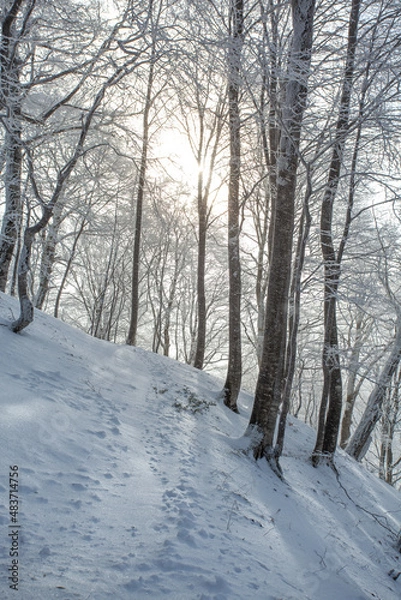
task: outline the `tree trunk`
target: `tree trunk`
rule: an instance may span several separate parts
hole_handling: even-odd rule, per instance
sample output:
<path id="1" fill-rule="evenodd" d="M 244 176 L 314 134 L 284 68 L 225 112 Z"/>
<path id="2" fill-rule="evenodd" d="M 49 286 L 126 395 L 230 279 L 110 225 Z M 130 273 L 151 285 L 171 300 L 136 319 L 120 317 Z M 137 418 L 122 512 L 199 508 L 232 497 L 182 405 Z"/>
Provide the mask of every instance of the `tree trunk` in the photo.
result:
<path id="1" fill-rule="evenodd" d="M 11 330 L 16 333 L 20 332 L 28 326 L 33 321 L 34 311 L 33 305 L 29 298 L 28 283 L 28 276 L 30 269 L 30 262 L 31 250 L 36 234 L 40 232 L 47 224 L 51 217 L 52 209 L 44 206 L 42 218 L 34 226 L 29 226 L 25 229 L 22 249 L 18 267 L 18 294 L 20 306 L 20 315 L 11 325 Z"/>
<path id="2" fill-rule="evenodd" d="M 293 35 L 287 70 L 287 79 L 282 116 L 283 123 L 280 142 L 280 149 L 277 162 L 276 201 L 276 208 L 274 212 L 272 246 L 266 308 L 265 330 L 262 361 L 256 388 L 255 399 L 247 434 L 253 437 L 253 450 L 255 458 L 265 457 L 277 473 L 281 472 L 278 459 L 274 458 L 274 443 L 277 417 L 284 387 L 283 376 L 285 364 L 289 289 L 291 280 L 292 250 L 294 230 L 295 200 L 297 171 L 302 123 L 307 95 L 307 82 L 310 68 L 315 0 L 293 0 L 292 5 Z"/>
<path id="3" fill-rule="evenodd" d="M 6 201 L 0 240 L 0 291 L 5 291 L 10 267 L 22 217 L 21 192 L 22 153 L 21 146 L 21 104 L 22 92 L 20 86 L 20 71 L 21 65 L 16 54 L 19 34 L 17 30 L 17 25 L 23 3 L 23 0 L 15 0 L 7 14 L 3 15 L 1 30 L 0 63 L 0 84 L 1 90 L 0 105 L 6 113 L 4 120 L 5 130 L 4 142 L 6 167 L 5 172 L 5 193 Z"/>
<path id="4" fill-rule="evenodd" d="M 334 143 L 328 178 L 322 202 L 321 221 L 321 244 L 324 266 L 324 335 L 322 361 L 323 375 L 323 390 L 319 415 L 317 439 L 312 456 L 313 464 L 317 465 L 323 455 L 331 461 L 335 453 L 340 425 L 342 408 L 342 381 L 338 343 L 337 315 L 337 295 L 341 271 L 341 259 L 340 252 L 336 255 L 333 238 L 333 209 L 340 176 L 344 151 L 344 146 L 349 129 L 349 120 L 351 96 L 354 77 L 354 64 L 357 38 L 360 4 L 361 0 L 353 0 L 351 10 L 348 31 L 348 40 L 345 71 Z M 346 223 L 341 249 L 342 254 L 348 230 Z"/>
<path id="5" fill-rule="evenodd" d="M 397 368 L 401 361 L 401 316 L 398 314 L 396 329 L 396 335 L 393 347 L 380 375 L 379 379 L 369 397 L 368 402 L 361 420 L 346 448 L 347 453 L 358 461 L 362 459 L 368 448 L 372 432 L 383 413 L 383 402 L 390 382 Z"/>
<path id="6" fill-rule="evenodd" d="M 241 273 L 239 239 L 240 233 L 239 210 L 240 165 L 241 159 L 240 124 L 239 100 L 240 88 L 240 71 L 244 24 L 243 5 L 243 0 L 234 0 L 232 7 L 232 32 L 229 40 L 230 44 L 228 52 L 228 93 L 229 113 L 230 163 L 228 201 L 228 259 L 229 281 L 229 336 L 228 367 L 226 379 L 223 390 L 224 404 L 234 412 L 238 412 L 237 403 L 242 377 L 241 322 Z"/>
<path id="7" fill-rule="evenodd" d="M 274 6 L 273 0 L 269 0 L 267 9 L 269 16 L 268 18 L 262 2 L 261 5 L 261 18 L 263 26 L 264 43 L 268 49 L 268 64 L 262 63 L 263 74 L 260 98 L 259 113 L 263 156 L 268 175 L 265 186 L 265 204 L 263 213 L 263 222 L 260 226 L 260 234 L 258 238 L 258 252 L 256 282 L 257 322 L 257 332 L 256 349 L 259 368 L 261 364 L 263 349 L 263 342 L 265 327 L 265 311 L 267 280 L 265 273 L 265 246 L 267 242 L 269 260 L 272 250 L 273 229 L 271 225 L 274 219 L 276 200 L 277 157 L 278 153 L 280 134 L 277 93 L 278 79 L 278 60 L 279 44 L 277 6 Z M 266 97 L 268 101 L 268 115 L 267 122 L 265 117 L 266 107 Z M 269 19 L 271 31 L 268 31 L 267 23 Z"/>
<path id="8" fill-rule="evenodd" d="M 56 252 L 56 248 L 58 240 L 58 233 L 61 225 L 62 205 L 60 204 L 56 204 L 53 215 L 52 221 L 49 226 L 47 236 L 45 240 L 42 252 L 40 269 L 39 284 L 35 300 L 35 307 L 40 310 L 42 309 L 49 290 L 50 281 L 54 265 Z"/>
<path id="9" fill-rule="evenodd" d="M 54 311 L 54 317 L 58 319 L 61 297 L 62 293 L 64 289 L 73 261 L 75 257 L 76 249 L 80 238 L 83 232 L 88 221 L 86 219 L 86 214 L 82 220 L 78 231 L 75 236 L 71 251 L 69 256 L 67 262 L 57 294 L 55 302 Z"/>
<path id="10" fill-rule="evenodd" d="M 342 418 L 340 444 L 341 448 L 345 448 L 349 440 L 350 436 L 354 406 L 357 397 L 359 386 L 356 386 L 356 382 L 361 352 L 364 338 L 363 325 L 363 313 L 362 310 L 358 312 L 356 320 L 356 326 L 355 341 L 351 351 L 350 361 L 348 367 L 348 376 L 346 394 L 346 399 L 343 416 Z"/>
<path id="11" fill-rule="evenodd" d="M 301 280 L 305 258 L 305 253 L 312 220 L 309 208 L 309 201 L 312 193 L 312 189 L 309 174 L 301 220 L 297 248 L 295 256 L 290 298 L 291 307 L 288 326 L 289 332 L 289 337 L 286 354 L 285 377 L 282 405 L 275 449 L 275 455 L 278 459 L 282 455 L 284 444 L 287 417 L 289 412 L 292 387 L 295 370 L 297 351 L 297 342 L 300 318 L 301 300 Z"/>
<path id="12" fill-rule="evenodd" d="M 206 305 L 205 282 L 206 241 L 208 219 L 207 208 L 207 197 L 204 192 L 202 161 L 204 137 L 204 115 L 200 110 L 200 136 L 197 160 L 198 164 L 197 198 L 198 218 L 198 251 L 197 274 L 197 339 L 194 363 L 194 368 L 203 369 L 206 341 Z"/>
<path id="13" fill-rule="evenodd" d="M 143 206 L 148 158 L 150 123 L 149 119 L 152 102 L 152 93 L 154 78 L 155 48 L 153 44 L 152 51 L 152 55 L 150 64 L 144 110 L 143 119 L 143 135 L 137 194 L 134 246 L 133 257 L 131 293 L 131 313 L 129 329 L 127 340 L 127 345 L 136 345 L 136 341 L 138 325 L 139 305 L 139 273 L 141 245 Z"/>
<path id="14" fill-rule="evenodd" d="M 206 207 L 203 201 L 203 194 L 198 191 L 198 216 L 199 220 L 198 231 L 198 254 L 197 277 L 197 338 L 194 364 L 194 368 L 203 369 L 206 343 L 206 319 L 207 315 L 206 304 L 205 281 L 206 242 L 207 222 L 207 216 Z"/>
<path id="15" fill-rule="evenodd" d="M 46 205 L 42 198 L 38 197 L 38 188 L 35 181 L 32 166 L 30 162 L 30 176 L 33 189 L 42 209 L 42 217 L 35 225 L 29 226 L 25 229 L 23 246 L 19 262 L 18 275 L 18 291 L 20 303 L 20 314 L 17 320 L 11 323 L 10 327 L 14 332 L 18 333 L 24 329 L 34 320 L 34 309 L 29 297 L 27 280 L 30 267 L 30 254 L 35 235 L 44 229 L 48 224 L 55 207 L 63 192 L 66 184 L 78 161 L 82 156 L 85 142 L 94 116 L 104 98 L 107 89 L 128 72 L 126 68 L 120 67 L 102 86 L 96 95 L 91 106 L 82 122 L 81 131 L 70 159 L 66 163 L 59 171 L 51 199 Z"/>

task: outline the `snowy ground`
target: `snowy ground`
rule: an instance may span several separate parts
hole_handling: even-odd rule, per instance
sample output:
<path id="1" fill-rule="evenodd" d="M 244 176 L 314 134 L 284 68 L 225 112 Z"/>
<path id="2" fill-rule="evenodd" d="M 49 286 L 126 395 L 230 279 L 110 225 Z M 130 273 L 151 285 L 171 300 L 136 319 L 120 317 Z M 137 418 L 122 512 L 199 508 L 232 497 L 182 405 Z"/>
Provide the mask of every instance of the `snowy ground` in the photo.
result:
<path id="1" fill-rule="evenodd" d="M 222 383 L 191 368 L 138 349 L 101 342 L 38 312 L 34 324 L 19 336 L 0 325 L 0 597 L 5 599 L 42 600 L 170 599 L 175 600 L 395 600 L 401 598 L 401 575 L 396 582 L 388 573 L 401 571 L 401 559 L 394 546 L 401 523 L 401 496 L 339 452 L 337 463 L 340 478 L 328 467 L 313 469 L 308 460 L 315 434 L 296 419 L 291 421 L 282 465 L 287 483 L 280 482 L 261 461 L 257 464 L 241 451 L 252 398 L 242 395 L 240 417 L 229 412 L 216 399 Z M 18 466 L 18 489 L 18 514 L 9 515 L 9 466 Z M 18 312 L 16 302 L 0 294 L 0 324 L 8 323 Z M 11 549 L 18 550 L 18 591 L 10 588 Z"/>

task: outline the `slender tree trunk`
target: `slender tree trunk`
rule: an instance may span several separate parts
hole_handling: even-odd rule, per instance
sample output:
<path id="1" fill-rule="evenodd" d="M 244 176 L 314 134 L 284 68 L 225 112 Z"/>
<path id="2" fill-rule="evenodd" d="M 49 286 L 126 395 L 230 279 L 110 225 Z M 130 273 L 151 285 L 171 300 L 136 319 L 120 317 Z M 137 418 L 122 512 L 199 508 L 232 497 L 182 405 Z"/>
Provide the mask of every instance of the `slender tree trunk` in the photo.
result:
<path id="1" fill-rule="evenodd" d="M 53 215 L 52 221 L 49 226 L 47 236 L 44 242 L 44 246 L 42 252 L 40 269 L 39 284 L 35 300 L 35 307 L 40 310 L 42 309 L 49 290 L 51 276 L 53 271 L 56 253 L 56 248 L 58 240 L 58 235 L 61 223 L 62 209 L 62 204 L 56 204 Z"/>
<path id="2" fill-rule="evenodd" d="M 277 197 L 273 223 L 273 234 L 266 308 L 266 319 L 262 361 L 256 388 L 255 399 L 247 433 L 253 437 L 253 450 L 255 458 L 265 457 L 277 473 L 281 473 L 278 459 L 274 457 L 274 445 L 277 417 L 284 387 L 283 377 L 285 364 L 289 289 L 291 279 L 292 251 L 294 227 L 296 180 L 302 123 L 307 95 L 307 82 L 310 68 L 315 0 L 293 0 L 292 5 L 293 35 L 287 70 L 287 81 L 282 116 L 283 122 L 277 166 L 277 174 L 276 189 Z"/>
<path id="3" fill-rule="evenodd" d="M 207 198 L 204 193 L 203 169 L 201 168 L 203 151 L 204 137 L 204 113 L 200 112 L 200 135 L 197 162 L 198 162 L 197 198 L 198 216 L 198 251 L 197 274 L 197 339 L 194 363 L 194 368 L 203 369 L 206 341 L 206 304 L 205 281 L 206 241 L 208 219 L 207 208 Z"/>
<path id="4" fill-rule="evenodd" d="M 385 481 L 391 485 L 393 477 L 393 471 L 392 467 L 393 463 L 393 455 L 392 446 L 394 435 L 394 424 L 391 406 L 393 398 L 393 394 L 390 386 L 385 396 L 383 404 L 383 414 L 381 420 L 381 438 L 379 460 L 379 478 Z"/>
<path id="5" fill-rule="evenodd" d="M 60 285 L 57 294 L 55 302 L 54 311 L 54 317 L 58 318 L 60 305 L 61 297 L 63 291 L 75 256 L 77 245 L 87 223 L 85 215 L 84 216 L 74 240 L 73 244 Z"/>
<path id="6" fill-rule="evenodd" d="M 197 277 L 197 336 L 196 349 L 194 363 L 194 368 L 203 369 L 206 344 L 206 324 L 207 312 L 206 303 L 205 280 L 206 243 L 207 221 L 207 215 L 202 201 L 200 206 L 198 205 L 199 222 L 198 233 L 198 254 Z"/>
<path id="7" fill-rule="evenodd" d="M 155 53 L 155 47 L 153 46 L 152 51 L 152 55 L 150 64 L 143 117 L 143 135 L 141 156 L 137 192 L 135 229 L 133 259 L 131 291 L 131 313 L 129 329 L 127 340 L 127 345 L 136 345 L 136 341 L 138 325 L 139 305 L 139 274 L 141 247 L 142 223 L 144 194 L 145 190 L 149 143 L 150 123 L 150 112 L 152 104 L 152 94 L 154 79 Z"/>
<path id="8" fill-rule="evenodd" d="M 208 138 L 205 140 L 205 109 L 198 97 L 197 104 L 200 131 L 196 158 L 198 167 L 197 192 L 198 224 L 198 249 L 197 272 L 197 337 L 193 365 L 199 369 L 203 369 L 206 347 L 207 316 L 206 287 L 205 281 L 206 271 L 206 244 L 210 213 L 208 206 L 211 184 L 224 123 L 223 113 L 224 100 L 220 99 L 215 113 L 213 126 Z M 208 157 L 208 174 L 206 175 L 204 167 Z M 209 158 L 208 151 L 212 144 L 212 150 Z"/>
<path id="9" fill-rule="evenodd" d="M 264 326 L 265 318 L 265 307 L 267 283 L 265 257 L 269 226 L 269 207 L 271 206 L 269 190 L 264 189 L 264 205 L 263 209 L 257 206 L 258 213 L 255 218 L 258 238 L 258 250 L 256 270 L 255 297 L 256 296 L 257 313 L 256 350 L 259 368 L 261 363 L 263 347 Z"/>
<path id="10" fill-rule="evenodd" d="M 242 380 L 241 322 L 241 272 L 239 238 L 240 234 L 239 201 L 240 171 L 241 166 L 240 117 L 239 105 L 241 56 L 243 43 L 244 15 L 244 5 L 243 0 L 232 0 L 232 33 L 229 40 L 230 44 L 228 52 L 228 93 L 229 115 L 230 153 L 230 164 L 228 202 L 228 259 L 229 281 L 229 335 L 228 368 L 227 375 L 223 390 L 224 404 L 232 410 L 238 412 L 237 402 Z"/>
<path id="11" fill-rule="evenodd" d="M 355 402 L 358 391 L 356 384 L 358 369 L 363 342 L 364 335 L 362 326 L 363 322 L 363 314 L 361 310 L 357 316 L 356 325 L 355 341 L 351 353 L 348 369 L 348 374 L 346 394 L 346 400 L 341 425 L 341 429 L 340 444 L 341 448 L 345 448 L 349 440 L 351 431 L 352 419 Z"/>
<path id="12" fill-rule="evenodd" d="M 322 361 L 323 373 L 323 390 L 320 409 L 317 438 L 312 457 L 313 464 L 317 465 L 324 454 L 331 462 L 336 449 L 341 419 L 342 405 L 342 381 L 339 350 L 338 346 L 337 309 L 337 296 L 341 270 L 341 256 L 336 255 L 333 238 L 333 209 L 340 176 L 344 151 L 344 146 L 349 129 L 349 120 L 351 96 L 354 77 L 354 66 L 360 7 L 361 0 L 352 0 L 348 31 L 348 40 L 345 71 L 333 150 L 327 183 L 322 202 L 321 219 L 321 244 L 324 266 L 324 335 Z M 342 250 L 343 252 L 346 237 L 343 236 Z"/>
<path id="13" fill-rule="evenodd" d="M 275 455 L 278 459 L 282 455 L 286 428 L 287 417 L 289 412 L 292 387 L 294 377 L 296 361 L 298 332 L 300 319 L 301 299 L 301 280 L 305 258 L 305 253 L 312 220 L 309 208 L 309 202 L 312 192 L 310 177 L 308 176 L 307 190 L 305 195 L 304 206 L 301 217 L 301 221 L 292 280 L 290 298 L 290 314 L 288 322 L 289 336 L 286 355 L 285 378 L 282 405 L 280 416 L 275 449 Z"/>
<path id="14" fill-rule="evenodd" d="M 346 448 L 347 453 L 360 462 L 370 445 L 371 435 L 376 425 L 383 413 L 383 402 L 388 389 L 389 384 L 396 370 L 401 362 L 401 317 L 399 313 L 397 320 L 395 341 L 391 352 L 385 364 L 378 380 L 373 390 L 370 395 L 363 415 L 359 423 Z"/>
<path id="15" fill-rule="evenodd" d="M 163 356 L 169 356 L 170 348 L 170 337 L 171 315 L 172 315 L 178 280 L 182 265 L 178 247 L 175 252 L 173 277 L 170 285 L 166 301 L 163 329 Z"/>

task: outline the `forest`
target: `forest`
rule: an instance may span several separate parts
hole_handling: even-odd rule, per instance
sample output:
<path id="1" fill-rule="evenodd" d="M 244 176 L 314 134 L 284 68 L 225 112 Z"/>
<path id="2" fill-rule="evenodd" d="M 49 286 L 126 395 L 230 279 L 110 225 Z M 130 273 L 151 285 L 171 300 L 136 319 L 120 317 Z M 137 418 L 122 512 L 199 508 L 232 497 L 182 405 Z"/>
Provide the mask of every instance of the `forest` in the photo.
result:
<path id="1" fill-rule="evenodd" d="M 38 308 L 100 339 L 140 347 L 221 376 L 223 402 L 236 413 L 241 386 L 254 394 L 253 409 L 246 432 L 255 459 L 266 459 L 278 476 L 289 413 L 303 420 L 317 430 L 315 446 L 310 448 L 311 462 L 333 464 L 338 445 L 392 486 L 401 487 L 401 212 L 400 201 L 401 3 L 392 0 L 1 0 L 0 83 L 1 146 L 0 151 L 0 291 L 19 298 L 20 314 L 10 316 L 10 329 L 19 334 L 31 325 Z"/>

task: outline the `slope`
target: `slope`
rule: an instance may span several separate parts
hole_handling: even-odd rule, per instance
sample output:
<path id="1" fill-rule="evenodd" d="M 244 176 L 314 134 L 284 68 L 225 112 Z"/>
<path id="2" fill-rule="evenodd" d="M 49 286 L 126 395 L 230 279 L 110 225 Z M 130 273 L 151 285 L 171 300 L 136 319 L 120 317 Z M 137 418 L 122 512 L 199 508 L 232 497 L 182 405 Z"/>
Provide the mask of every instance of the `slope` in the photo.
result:
<path id="1" fill-rule="evenodd" d="M 387 573 L 401 569 L 394 541 L 401 522 L 400 495 L 340 453 L 337 460 L 338 474 L 325 467 L 314 469 L 307 460 L 313 444 L 313 431 L 292 418 L 282 464 L 287 483 L 279 481 L 262 462 L 256 463 L 242 451 L 247 444 L 243 437 L 252 401 L 245 393 L 241 397 L 241 416 L 233 415 L 217 399 L 222 383 L 208 375 L 168 359 L 130 347 L 114 345 L 90 337 L 39 312 L 33 325 L 19 336 L 0 325 L 0 459 L 0 596 L 5 599 L 44 600 L 170 599 L 175 600 L 394 600 L 401 597 L 401 577 L 396 581 Z M 5 325 L 18 310 L 15 300 L 0 294 L 0 324 Z M 12 549 L 19 551 L 13 570 L 19 592 L 11 588 Z M 10 466 L 18 473 L 18 492 L 9 481 Z"/>

